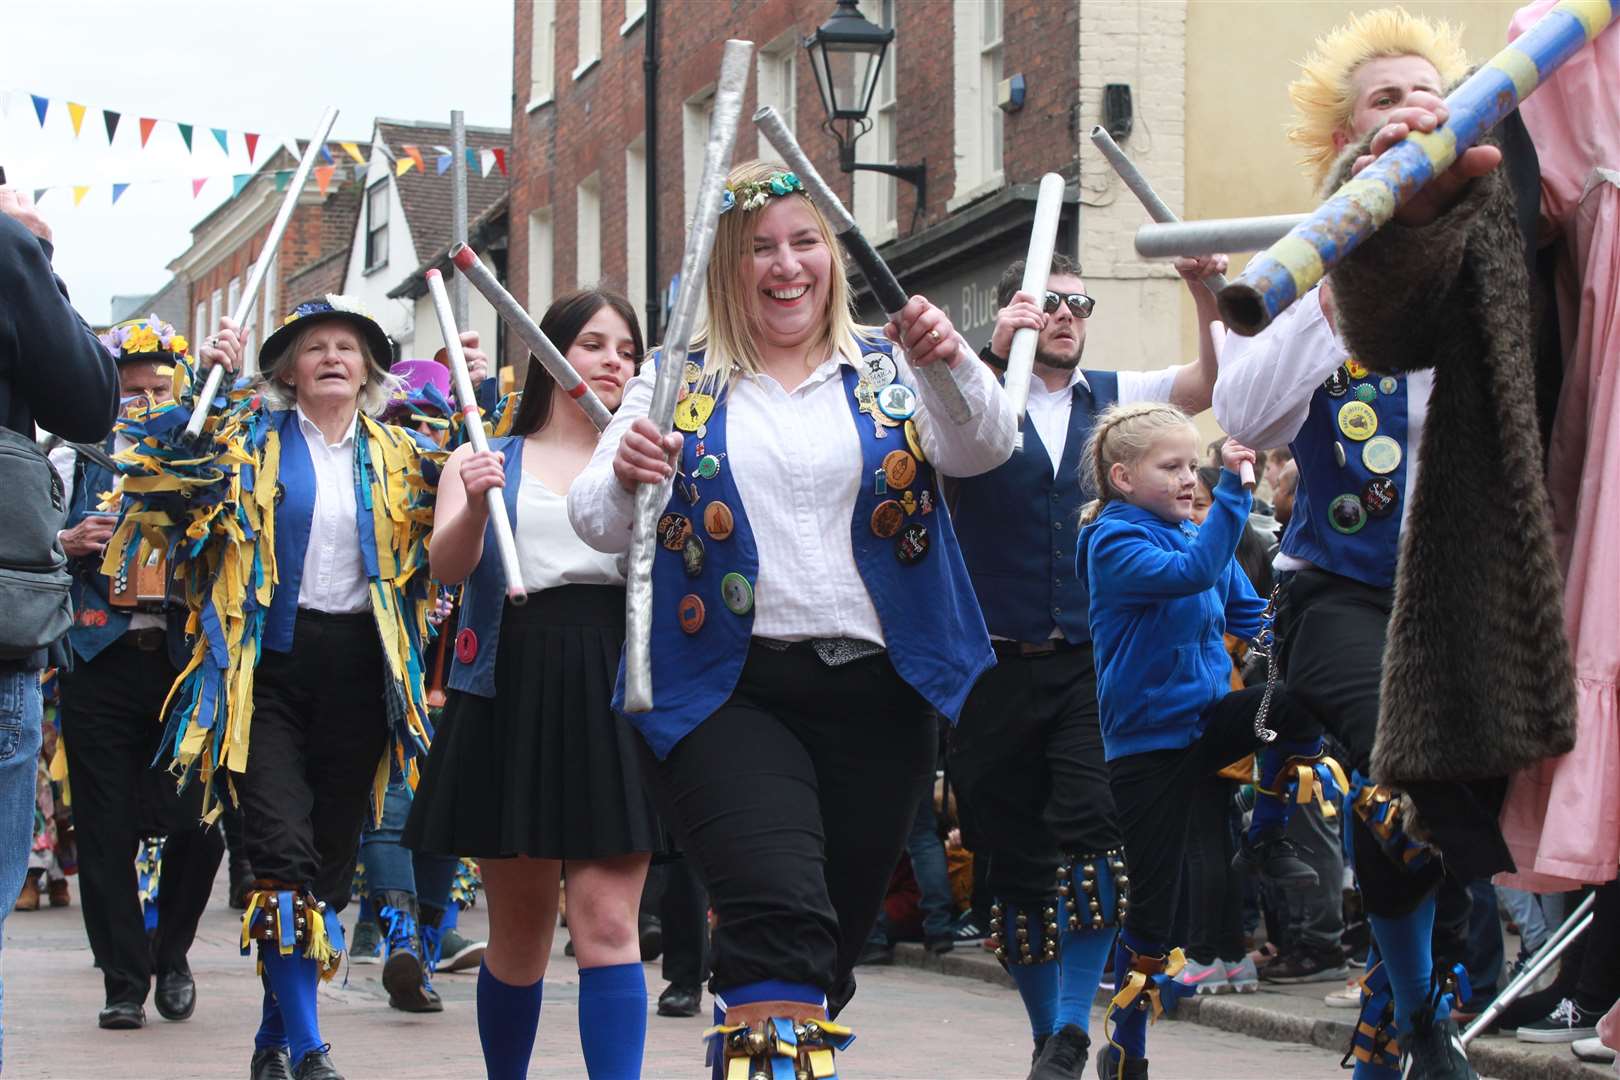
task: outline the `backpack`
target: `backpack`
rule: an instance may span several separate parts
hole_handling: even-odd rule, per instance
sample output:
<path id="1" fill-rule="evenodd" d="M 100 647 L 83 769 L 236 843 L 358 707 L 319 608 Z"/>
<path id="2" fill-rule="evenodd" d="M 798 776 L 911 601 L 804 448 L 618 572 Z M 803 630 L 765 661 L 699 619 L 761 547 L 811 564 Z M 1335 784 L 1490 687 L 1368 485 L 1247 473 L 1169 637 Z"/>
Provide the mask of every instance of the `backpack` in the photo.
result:
<path id="1" fill-rule="evenodd" d="M 70 577 L 57 535 L 66 517 L 65 488 L 59 475 L 34 440 L 7 428 L 0 428 L 0 488 L 6 508 L 0 527 L 0 613 L 0 662 L 24 660 L 62 637 L 71 625 Z"/>

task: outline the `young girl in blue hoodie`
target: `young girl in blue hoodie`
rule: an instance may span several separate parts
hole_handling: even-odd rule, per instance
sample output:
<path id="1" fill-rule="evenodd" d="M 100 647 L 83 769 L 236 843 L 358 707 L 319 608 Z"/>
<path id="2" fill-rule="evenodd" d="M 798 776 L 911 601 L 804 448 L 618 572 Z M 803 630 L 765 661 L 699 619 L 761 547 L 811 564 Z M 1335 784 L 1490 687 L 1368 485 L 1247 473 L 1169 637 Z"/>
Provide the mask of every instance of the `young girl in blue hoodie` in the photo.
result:
<path id="1" fill-rule="evenodd" d="M 1321 754 L 1321 729 L 1315 718 L 1281 687 L 1231 690 L 1223 632 L 1248 640 L 1260 634 L 1265 606 L 1234 558 L 1252 498 L 1239 473 L 1255 453 L 1230 441 L 1221 450 L 1224 468 L 1203 526 L 1191 524 L 1200 438 L 1187 415 L 1168 404 L 1143 402 L 1111 408 L 1099 417 L 1087 450 L 1090 481 L 1099 497 L 1083 511 L 1077 569 L 1090 585 L 1090 629 L 1095 646 L 1102 732 L 1111 785 L 1129 854 L 1130 903 L 1115 955 L 1117 993 L 1107 1012 L 1114 1031 L 1098 1060 L 1100 1077 L 1147 1078 L 1146 1027 L 1161 989 L 1183 961 L 1168 939 L 1184 861 L 1190 802 L 1181 796 L 1192 784 L 1260 747 L 1256 810 L 1238 861 L 1285 886 L 1314 886 L 1317 874 L 1299 858 L 1283 834 L 1295 790 L 1303 783 L 1312 792 L 1332 773 Z"/>

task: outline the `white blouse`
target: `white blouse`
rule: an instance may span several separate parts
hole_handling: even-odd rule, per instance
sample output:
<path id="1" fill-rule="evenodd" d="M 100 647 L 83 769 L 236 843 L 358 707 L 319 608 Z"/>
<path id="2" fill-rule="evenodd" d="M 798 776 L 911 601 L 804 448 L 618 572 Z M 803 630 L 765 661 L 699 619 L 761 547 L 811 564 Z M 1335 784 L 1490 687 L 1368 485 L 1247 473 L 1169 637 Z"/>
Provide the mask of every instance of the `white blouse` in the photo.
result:
<path id="1" fill-rule="evenodd" d="M 883 644 L 882 627 L 854 561 L 851 528 L 858 488 L 864 482 L 861 444 L 840 372 L 847 361 L 835 355 L 791 392 L 769 374 L 733 380 L 727 416 L 727 459 L 759 551 L 759 572 L 755 587 L 754 635 L 786 640 L 846 637 Z M 899 379 L 918 390 L 917 430 L 927 461 L 945 476 L 974 476 L 995 468 L 1011 456 L 1015 426 L 1012 411 L 995 377 L 958 338 L 963 360 L 953 372 L 973 415 L 961 426 L 950 421 L 925 381 L 920 383 L 902 356 L 896 355 Z M 629 423 L 647 414 L 655 375 L 650 362 L 627 384 L 624 401 L 600 439 L 590 464 L 573 484 L 568 497 L 569 518 L 581 539 L 601 552 L 619 552 L 628 549 L 635 501 L 613 475 L 612 462 Z"/>
<path id="2" fill-rule="evenodd" d="M 597 552 L 581 541 L 568 522 L 565 497 L 554 493 L 536 478 L 524 471 L 519 487 L 515 541 L 524 589 L 531 593 L 569 584 L 623 585 L 625 580 L 621 556 Z"/>

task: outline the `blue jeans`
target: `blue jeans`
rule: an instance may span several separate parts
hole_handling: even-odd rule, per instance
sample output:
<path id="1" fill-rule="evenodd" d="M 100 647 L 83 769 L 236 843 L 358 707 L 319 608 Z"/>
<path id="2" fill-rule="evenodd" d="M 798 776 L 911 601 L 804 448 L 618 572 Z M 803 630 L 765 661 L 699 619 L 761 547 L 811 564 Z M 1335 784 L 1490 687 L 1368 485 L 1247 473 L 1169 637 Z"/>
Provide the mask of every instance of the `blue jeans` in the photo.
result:
<path id="1" fill-rule="evenodd" d="M 360 858 L 365 867 L 366 891 L 373 896 L 385 890 L 396 890 L 416 895 L 418 904 L 445 910 L 449 907 L 451 890 L 459 860 L 455 857 L 414 853 L 400 844 L 412 800 L 408 785 L 401 780 L 390 784 L 386 792 L 381 822 L 373 826 L 369 816 L 361 837 Z"/>
<path id="2" fill-rule="evenodd" d="M 1542 903 L 1543 898 L 1535 894 L 1514 888 L 1497 885 L 1495 889 L 1497 900 L 1518 926 L 1521 940 L 1519 956 L 1526 957 L 1540 949 L 1550 936 L 1551 932 Z"/>
<path id="3" fill-rule="evenodd" d="M 41 747 L 42 704 L 39 671 L 0 667 L 0 938 L 5 918 L 10 912 L 26 875 L 35 813 L 37 765 Z M 0 1028 L 0 1065 L 3 1065 L 3 1028 Z M 3 982 L 0 982 L 0 1007 L 3 1007 Z"/>
<path id="4" fill-rule="evenodd" d="M 933 784 L 929 784 L 917 809 L 906 842 L 906 848 L 921 895 L 920 906 L 923 916 L 923 929 L 925 941 L 951 937 L 954 906 L 943 845 L 939 837 L 933 799 Z M 873 943 L 889 944 L 889 931 L 886 917 L 881 911 L 868 940 Z"/>

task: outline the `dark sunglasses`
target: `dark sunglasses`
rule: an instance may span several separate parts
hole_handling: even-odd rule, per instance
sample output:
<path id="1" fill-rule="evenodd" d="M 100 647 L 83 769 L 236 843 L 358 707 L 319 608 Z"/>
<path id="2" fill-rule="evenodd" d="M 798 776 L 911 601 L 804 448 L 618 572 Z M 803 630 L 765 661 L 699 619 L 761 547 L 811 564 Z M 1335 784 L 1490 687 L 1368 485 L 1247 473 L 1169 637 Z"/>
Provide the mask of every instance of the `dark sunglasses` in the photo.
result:
<path id="1" fill-rule="evenodd" d="M 1061 303 L 1066 303 L 1074 317 L 1080 319 L 1088 318 L 1095 308 L 1095 299 L 1081 293 L 1060 294 L 1052 291 L 1046 291 L 1044 298 L 1043 310 L 1048 314 L 1056 313 Z"/>

